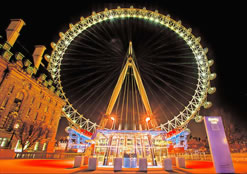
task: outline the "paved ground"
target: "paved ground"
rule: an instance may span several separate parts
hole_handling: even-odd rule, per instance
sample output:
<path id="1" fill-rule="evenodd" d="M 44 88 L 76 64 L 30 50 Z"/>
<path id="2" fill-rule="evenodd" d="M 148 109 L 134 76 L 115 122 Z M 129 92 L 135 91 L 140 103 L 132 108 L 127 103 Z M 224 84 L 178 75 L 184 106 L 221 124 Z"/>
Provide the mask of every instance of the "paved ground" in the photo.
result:
<path id="1" fill-rule="evenodd" d="M 106 173 L 113 174 L 111 173 L 124 174 L 129 174 L 136 173 L 140 174 L 145 173 L 155 173 L 159 174 L 168 173 L 172 174 L 179 173 L 184 173 L 188 174 L 193 173 L 215 173 L 212 162 L 202 161 L 186 161 L 186 169 L 180 168 L 176 168 L 174 165 L 173 171 L 168 171 L 170 172 L 165 171 L 161 168 L 154 168 L 148 169 L 148 172 L 139 172 L 138 169 L 123 169 L 122 171 L 114 172 L 112 168 L 99 168 L 95 171 L 88 171 L 86 166 L 79 168 L 73 168 L 73 160 L 41 160 L 21 159 L 17 159 L 13 160 L 0 160 L 0 174 L 17 173 L 26 173 L 24 174 L 33 173 L 37 174 L 48 173 L 66 173 L 79 174 L 92 173 L 101 174 Z M 247 162 L 235 162 L 234 165 L 236 173 L 247 173 Z"/>

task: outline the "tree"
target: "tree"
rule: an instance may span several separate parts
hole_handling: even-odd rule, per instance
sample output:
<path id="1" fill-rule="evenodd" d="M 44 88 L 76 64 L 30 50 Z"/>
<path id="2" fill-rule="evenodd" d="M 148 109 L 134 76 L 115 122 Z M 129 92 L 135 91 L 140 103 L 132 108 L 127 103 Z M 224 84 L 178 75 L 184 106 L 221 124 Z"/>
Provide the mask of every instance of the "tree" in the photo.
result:
<path id="1" fill-rule="evenodd" d="M 22 152 L 30 147 L 32 147 L 36 142 L 41 140 L 46 137 L 46 135 L 48 132 L 49 131 L 47 127 L 44 123 L 43 121 L 31 120 L 26 120 L 22 122 L 20 126 L 16 131 L 16 137 L 19 139 L 22 150 Z"/>

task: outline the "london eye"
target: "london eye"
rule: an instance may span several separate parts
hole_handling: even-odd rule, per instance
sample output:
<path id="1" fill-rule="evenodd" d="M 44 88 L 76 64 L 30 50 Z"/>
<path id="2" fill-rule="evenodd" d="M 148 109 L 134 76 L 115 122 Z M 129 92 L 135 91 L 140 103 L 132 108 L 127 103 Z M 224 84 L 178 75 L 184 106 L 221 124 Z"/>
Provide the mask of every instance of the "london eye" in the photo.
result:
<path id="1" fill-rule="evenodd" d="M 113 115 L 115 119 L 114 124 L 105 123 L 104 128 L 108 129 L 129 130 L 146 130 L 155 129 L 164 130 L 167 132 L 177 128 L 185 128 L 190 120 L 194 118 L 198 121 L 202 121 L 202 117 L 198 115 L 201 107 L 208 108 L 213 104 L 207 100 L 207 95 L 212 94 L 216 91 L 216 87 L 211 87 L 210 81 L 216 78 L 216 73 L 211 73 L 210 68 L 215 61 L 207 59 L 207 48 L 203 48 L 200 42 L 200 37 L 195 37 L 192 33 L 191 28 L 187 28 L 182 25 L 181 21 L 175 21 L 168 15 L 161 14 L 157 11 L 150 11 L 145 8 L 139 9 L 133 7 L 127 8 L 106 9 L 100 12 L 93 12 L 91 16 L 85 18 L 81 17 L 80 21 L 75 24 L 70 24 L 68 31 L 59 33 L 60 38 L 57 43 L 51 43 L 53 50 L 50 56 L 49 70 L 58 88 L 61 92 L 62 98 L 67 102 L 63 110 L 65 117 L 69 120 L 70 124 L 78 128 L 87 130 L 92 132 L 101 126 L 101 118 L 105 115 L 109 116 Z M 155 124 L 150 125 L 145 123 L 149 117 L 155 121 Z"/>

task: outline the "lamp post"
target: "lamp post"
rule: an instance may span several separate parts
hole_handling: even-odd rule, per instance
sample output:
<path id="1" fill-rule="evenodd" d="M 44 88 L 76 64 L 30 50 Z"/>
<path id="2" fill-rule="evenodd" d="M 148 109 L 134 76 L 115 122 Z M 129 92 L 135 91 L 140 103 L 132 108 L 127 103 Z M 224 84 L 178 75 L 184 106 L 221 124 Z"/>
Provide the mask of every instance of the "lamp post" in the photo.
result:
<path id="1" fill-rule="evenodd" d="M 66 137 L 67 141 L 65 149 L 65 153 L 66 152 L 68 148 L 69 138 L 71 137 L 68 136 Z"/>
<path id="2" fill-rule="evenodd" d="M 115 119 L 112 115 L 111 118 L 112 122 L 113 121 L 111 130 L 112 129 L 114 128 L 115 130 Z"/>
<path id="3" fill-rule="evenodd" d="M 148 122 L 150 121 L 150 117 L 148 117 L 146 118 L 147 130 L 149 130 L 149 127 Z"/>
<path id="4" fill-rule="evenodd" d="M 8 148 L 11 149 L 11 144 L 14 134 L 15 136 L 15 131 L 19 128 L 19 124 L 17 122 L 14 126 L 13 132 L 10 139 L 8 144 Z"/>

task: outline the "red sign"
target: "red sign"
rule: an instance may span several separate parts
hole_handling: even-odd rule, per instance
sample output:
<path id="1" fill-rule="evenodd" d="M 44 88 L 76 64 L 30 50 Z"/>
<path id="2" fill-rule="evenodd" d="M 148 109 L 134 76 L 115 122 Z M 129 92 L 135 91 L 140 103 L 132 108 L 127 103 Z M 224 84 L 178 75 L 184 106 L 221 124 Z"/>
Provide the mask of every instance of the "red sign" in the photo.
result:
<path id="1" fill-rule="evenodd" d="M 92 135 L 92 133 L 84 129 L 82 129 L 81 128 L 80 133 L 86 136 L 91 137 Z"/>

